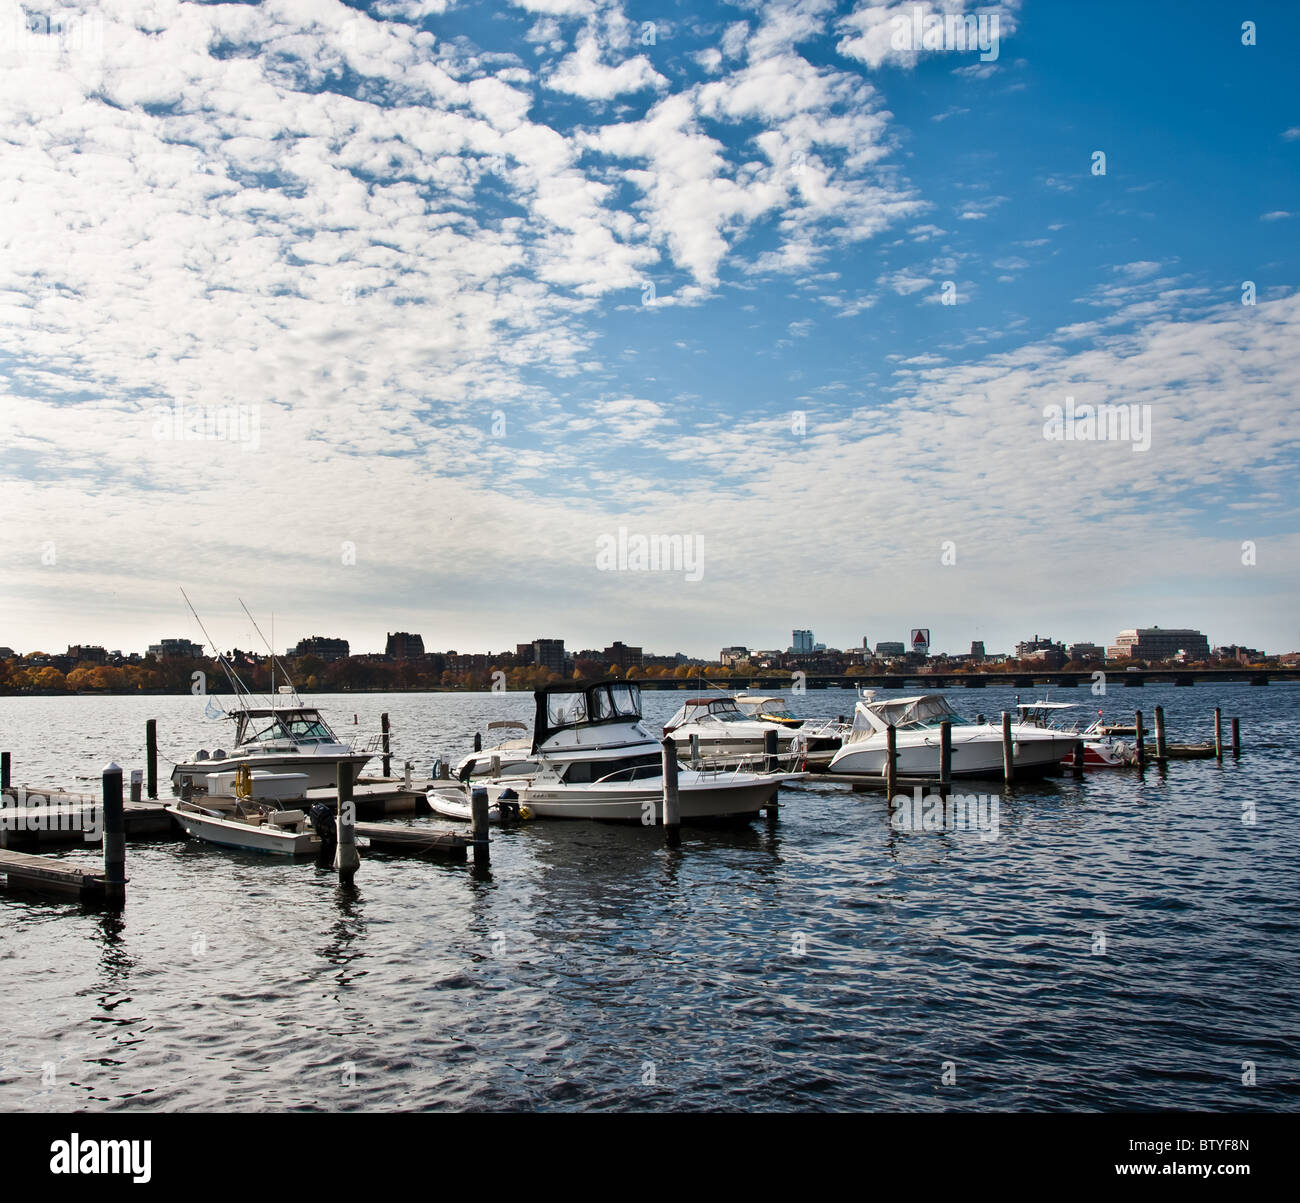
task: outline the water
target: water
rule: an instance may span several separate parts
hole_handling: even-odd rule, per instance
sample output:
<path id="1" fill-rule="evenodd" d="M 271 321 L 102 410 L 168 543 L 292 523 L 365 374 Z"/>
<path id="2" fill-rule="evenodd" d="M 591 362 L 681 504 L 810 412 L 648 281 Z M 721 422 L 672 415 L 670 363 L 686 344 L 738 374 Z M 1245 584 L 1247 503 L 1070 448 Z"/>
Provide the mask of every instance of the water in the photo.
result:
<path id="1" fill-rule="evenodd" d="M 1110 719 L 1163 703 L 1173 739 L 1208 739 L 1214 705 L 1242 718 L 1245 754 L 1239 763 L 1206 761 L 1021 785 L 1002 797 L 997 840 L 959 832 L 893 832 L 883 797 L 818 786 L 783 790 L 780 825 L 684 831 L 680 853 L 666 851 L 655 829 L 542 821 L 495 832 L 490 877 L 468 867 L 365 854 L 354 892 L 342 891 L 329 870 L 176 841 L 129 845 L 127 906 L 120 918 L 65 904 L 0 896 L 0 977 L 7 1005 L 0 1054 L 0 1108 L 45 1110 L 388 1109 L 684 1110 L 1295 1109 L 1300 1096 L 1296 990 L 1300 958 L 1294 780 L 1300 688 L 1114 688 L 1102 702 Z M 145 719 L 157 716 L 163 753 L 173 757 L 230 742 L 226 726 L 205 721 L 197 698 L 0 698 L 0 746 L 13 752 L 15 781 L 91 788 L 106 761 L 141 767 Z M 380 711 L 392 714 L 396 754 L 426 772 L 435 755 L 461 754 L 488 719 L 532 717 L 530 695 L 328 695 L 316 699 L 343 733 L 377 730 Z M 950 692 L 961 712 L 995 714 L 1014 700 L 1011 689 Z M 853 695 L 830 690 L 791 700 L 803 714 L 851 713 Z M 646 693 L 647 717 L 663 722 L 684 695 Z M 1082 688 L 1053 695 L 1094 709 L 1098 701 Z"/>

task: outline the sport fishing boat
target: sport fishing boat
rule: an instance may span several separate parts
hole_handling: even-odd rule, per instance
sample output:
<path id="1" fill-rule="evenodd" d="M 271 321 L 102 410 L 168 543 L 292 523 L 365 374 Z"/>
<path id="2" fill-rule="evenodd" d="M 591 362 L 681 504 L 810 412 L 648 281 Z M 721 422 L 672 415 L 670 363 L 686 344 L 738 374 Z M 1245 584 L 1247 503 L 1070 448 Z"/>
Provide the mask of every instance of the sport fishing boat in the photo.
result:
<path id="1" fill-rule="evenodd" d="M 703 696 L 689 699 L 664 725 L 663 734 L 672 736 L 679 746 L 697 749 L 699 760 L 710 763 L 733 765 L 743 761 L 753 761 L 763 755 L 768 732 L 776 732 L 778 756 L 789 757 L 795 742 L 795 729 L 785 722 L 758 718 L 740 708 L 735 697 L 727 696 Z"/>
<path id="2" fill-rule="evenodd" d="M 1076 741 L 1082 741 L 1084 747 L 1083 766 L 1085 770 L 1128 766 L 1136 762 L 1135 748 L 1113 737 L 1104 726 L 1099 711 L 1097 720 L 1081 731 L 1077 722 L 1072 726 L 1065 726 L 1065 711 L 1079 709 L 1078 704 L 1042 700 L 1029 703 L 1017 703 L 1020 725 L 1062 732 Z M 1070 752 L 1062 759 L 1063 767 L 1074 767 L 1074 747 L 1072 743 Z"/>
<path id="3" fill-rule="evenodd" d="M 614 680 L 588 683 L 560 682 L 534 692 L 536 712 L 530 754 L 533 770 L 463 783 L 466 798 L 473 787 L 487 788 L 490 802 L 519 804 L 538 818 L 594 819 L 662 823 L 662 745 L 643 721 L 640 687 L 633 683 Z M 677 779 L 681 821 L 753 817 L 767 806 L 783 782 L 804 776 L 800 773 L 729 770 L 701 771 L 682 766 Z"/>
<path id="4" fill-rule="evenodd" d="M 940 768 L 940 723 L 951 722 L 951 772 L 954 777 L 989 777 L 1001 775 L 1003 763 L 1001 726 L 972 723 L 957 715 L 943 695 L 935 694 L 885 700 L 865 699 L 856 703 L 853 727 L 830 763 L 830 772 L 884 775 L 887 755 L 887 729 L 895 727 L 897 773 L 902 776 L 939 777 Z M 1060 771 L 1061 760 L 1070 752 L 1078 736 L 1050 729 L 1013 724 L 1013 766 L 1018 774 L 1046 774 Z"/>

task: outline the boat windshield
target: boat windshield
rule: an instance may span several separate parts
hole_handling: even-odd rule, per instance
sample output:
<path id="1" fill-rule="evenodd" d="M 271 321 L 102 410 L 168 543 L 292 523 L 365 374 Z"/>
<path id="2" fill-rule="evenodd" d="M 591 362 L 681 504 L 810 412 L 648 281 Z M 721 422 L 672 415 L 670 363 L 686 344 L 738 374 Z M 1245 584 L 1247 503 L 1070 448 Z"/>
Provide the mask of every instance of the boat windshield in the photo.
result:
<path id="1" fill-rule="evenodd" d="M 546 716 L 548 728 L 553 729 L 574 726 L 589 722 L 602 722 L 623 719 L 637 720 L 641 717 L 640 687 L 630 683 L 612 683 L 550 693 L 546 695 Z"/>
<path id="2" fill-rule="evenodd" d="M 934 694 L 921 697 L 859 703 L 855 714 L 854 731 L 881 730 L 890 725 L 900 728 L 937 728 L 941 722 L 948 721 L 954 726 L 967 725 L 967 721 L 956 714 L 945 698 Z"/>
<path id="3" fill-rule="evenodd" d="M 336 738 L 318 712 L 311 711 L 280 715 L 250 715 L 247 721 L 246 732 L 240 742 L 247 744 L 287 740 L 296 743 L 317 742 L 336 742 Z"/>

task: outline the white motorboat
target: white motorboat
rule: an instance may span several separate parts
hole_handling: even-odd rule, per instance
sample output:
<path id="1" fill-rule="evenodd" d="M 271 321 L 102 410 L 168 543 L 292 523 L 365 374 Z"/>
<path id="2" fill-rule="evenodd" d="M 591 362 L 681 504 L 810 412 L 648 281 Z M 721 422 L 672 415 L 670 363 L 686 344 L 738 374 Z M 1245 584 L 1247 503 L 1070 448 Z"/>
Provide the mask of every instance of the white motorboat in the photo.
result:
<path id="1" fill-rule="evenodd" d="M 532 748 L 532 740 L 526 723 L 514 719 L 489 722 L 487 729 L 489 739 L 496 735 L 496 743 L 490 743 L 477 736 L 475 749 L 455 764 L 451 775 L 462 782 L 470 778 L 529 772 L 534 766 L 529 764 Z"/>
<path id="2" fill-rule="evenodd" d="M 795 729 L 783 721 L 759 719 L 741 709 L 733 696 L 715 696 L 690 697 L 664 725 L 663 734 L 672 737 L 683 750 L 689 747 L 692 755 L 702 762 L 715 765 L 734 765 L 744 762 L 756 763 L 764 755 L 768 732 L 776 732 L 778 756 L 790 757 L 795 741 Z"/>
<path id="3" fill-rule="evenodd" d="M 893 699 L 863 699 L 856 704 L 853 727 L 830 763 L 830 772 L 876 775 L 885 774 L 888 727 L 895 727 L 897 773 L 902 776 L 938 777 L 940 769 L 940 722 L 951 722 L 951 772 L 954 777 L 993 777 L 1001 774 L 1003 765 L 1001 725 L 971 723 L 957 715 L 943 695 L 933 694 Z M 1013 765 L 1018 774 L 1044 774 L 1059 771 L 1062 759 L 1071 751 L 1077 736 L 1050 729 L 1013 724 Z"/>
<path id="4" fill-rule="evenodd" d="M 179 790 L 188 782 L 196 792 L 207 790 L 207 776 L 232 772 L 244 765 L 271 773 L 295 773 L 307 776 L 307 788 L 322 788 L 335 786 L 340 764 L 350 768 L 354 782 L 363 767 L 373 756 L 372 752 L 360 751 L 338 739 L 316 707 L 307 706 L 290 690 L 280 695 L 283 705 L 254 706 L 251 695 L 244 695 L 241 704 L 226 712 L 236 725 L 233 752 L 200 750 L 193 761 L 175 764 L 172 774 L 173 785 Z"/>
<path id="5" fill-rule="evenodd" d="M 1080 709 L 1076 703 L 1041 701 L 1017 704 L 1021 725 L 1059 731 L 1084 744 L 1083 766 L 1085 770 L 1107 768 L 1126 767 L 1136 762 L 1136 749 L 1109 734 L 1106 730 L 1099 712 L 1098 719 L 1085 729 L 1080 729 L 1077 722 L 1072 726 L 1065 726 L 1066 711 Z M 1062 761 L 1063 767 L 1073 767 L 1074 761 L 1074 745 Z"/>
<path id="6" fill-rule="evenodd" d="M 440 788 L 436 786 L 428 791 L 426 797 L 431 809 L 441 817 L 467 822 L 472 821 L 471 799 L 468 794 L 449 785 Z M 498 800 L 489 802 L 488 815 L 489 823 L 495 824 L 525 821 L 534 817 L 531 808 L 508 799 Z"/>
<path id="7" fill-rule="evenodd" d="M 183 800 L 165 807 L 166 812 L 174 817 L 191 837 L 225 847 L 288 856 L 316 854 L 324 844 L 314 829 L 307 814 L 301 809 L 281 809 L 273 805 L 249 799 L 226 799 L 210 799 L 204 804 Z"/>
<path id="8" fill-rule="evenodd" d="M 778 723 L 794 731 L 792 747 L 805 766 L 827 766 L 835 753 L 841 747 L 849 726 L 843 719 L 827 719 L 805 718 L 794 715 L 790 709 L 787 699 L 779 695 L 744 694 L 735 696 L 736 706 L 750 717 L 763 722 Z"/>
<path id="9" fill-rule="evenodd" d="M 536 711 L 531 749 L 532 770 L 463 784 L 466 800 L 476 784 L 488 789 L 489 802 L 524 805 L 538 818 L 602 819 L 649 823 L 662 823 L 662 747 L 643 721 L 639 686 L 618 680 L 589 683 L 559 683 L 534 692 Z M 681 821 L 752 817 L 768 805 L 783 782 L 803 776 L 797 772 L 701 771 L 682 766 L 677 777 Z"/>

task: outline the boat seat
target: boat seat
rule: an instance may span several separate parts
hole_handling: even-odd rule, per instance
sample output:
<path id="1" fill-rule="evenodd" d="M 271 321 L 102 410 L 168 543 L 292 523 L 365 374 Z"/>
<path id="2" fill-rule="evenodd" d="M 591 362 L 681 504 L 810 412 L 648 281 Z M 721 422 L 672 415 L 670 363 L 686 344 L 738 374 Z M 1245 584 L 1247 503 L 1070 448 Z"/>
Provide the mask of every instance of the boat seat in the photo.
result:
<path id="1" fill-rule="evenodd" d="M 304 811 L 296 809 L 273 812 L 267 816 L 268 823 L 282 827 L 290 827 L 305 821 L 307 816 Z"/>

